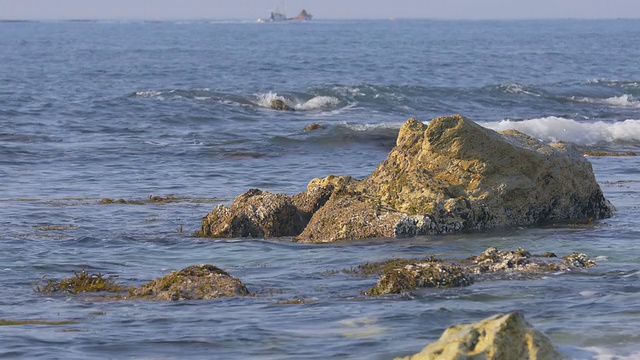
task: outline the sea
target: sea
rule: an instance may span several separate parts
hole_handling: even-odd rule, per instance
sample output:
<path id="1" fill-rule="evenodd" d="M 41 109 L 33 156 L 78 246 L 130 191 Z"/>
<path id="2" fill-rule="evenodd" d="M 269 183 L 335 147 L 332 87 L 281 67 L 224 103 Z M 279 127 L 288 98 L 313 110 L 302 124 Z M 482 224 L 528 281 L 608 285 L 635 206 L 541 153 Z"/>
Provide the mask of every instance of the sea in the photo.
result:
<path id="1" fill-rule="evenodd" d="M 321 20 L 261 24 L 249 21 L 0 21 L 0 320 L 68 321 L 64 324 L 0 326 L 0 359 L 388 359 L 417 353 L 451 325 L 474 322 L 499 313 L 520 311 L 534 328 L 545 333 L 568 359 L 640 359 L 640 156 L 587 156 L 606 198 L 617 208 L 613 217 L 587 224 L 513 228 L 473 233 L 300 245 L 289 238 L 247 238 L 209 239 L 194 236 L 205 214 L 252 188 L 291 195 L 304 191 L 309 180 L 332 174 L 366 178 L 393 148 L 400 127 L 409 117 L 423 121 L 458 113 L 492 130 L 518 129 L 544 142 L 566 141 L 587 149 L 620 153 L 640 153 L 640 20 L 567 20 L 469 21 L 419 20 Z M 504 276 L 453 289 L 421 289 L 402 294 L 374 297 L 361 294 L 378 280 L 347 271 L 369 261 L 432 256 L 455 259 L 476 255 L 492 245 L 503 251 L 523 248 L 535 254 L 550 251 L 560 255 L 583 251 L 598 264 L 592 269 L 532 276 Z M 194 264 L 214 264 L 242 280 L 254 296 L 204 301 L 161 302 L 116 300 L 89 294 L 45 294 L 35 290 L 44 282 L 73 276 L 79 271 L 113 276 L 120 285 L 135 286 Z M 277 111 L 269 107 L 278 98 L 296 111 Z M 318 130 L 304 131 L 309 124 L 321 124 Z"/>

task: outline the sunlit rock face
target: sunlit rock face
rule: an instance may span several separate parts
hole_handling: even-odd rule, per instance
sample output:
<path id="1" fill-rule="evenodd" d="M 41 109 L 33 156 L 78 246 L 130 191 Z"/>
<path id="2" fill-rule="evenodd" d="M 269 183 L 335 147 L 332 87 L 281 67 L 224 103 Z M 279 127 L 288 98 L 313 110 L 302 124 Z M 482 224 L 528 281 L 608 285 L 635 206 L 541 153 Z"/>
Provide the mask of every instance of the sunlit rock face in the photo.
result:
<path id="1" fill-rule="evenodd" d="M 544 144 L 529 136 L 514 130 L 499 132 L 484 128 L 460 115 L 433 118 L 428 125 L 410 118 L 400 130 L 396 144 L 386 159 L 364 180 L 333 176 L 312 180 L 306 192 L 290 197 L 279 193 L 248 200 L 247 194 L 242 195 L 229 207 L 220 206 L 205 217 L 200 235 L 215 237 L 242 236 L 293 236 L 299 242 L 321 242 L 378 237 L 401 237 L 478 230 L 501 227 L 588 221 L 612 216 L 613 207 L 605 198 L 595 179 L 590 163 L 573 147 L 564 143 Z M 295 199 L 307 199 L 315 205 L 301 209 Z M 276 224 L 277 231 L 247 231 L 246 228 L 269 228 Z M 215 228 L 227 229 L 223 231 L 210 231 Z M 238 218 L 252 220 L 248 224 Z"/>
<path id="2" fill-rule="evenodd" d="M 428 345 L 419 353 L 403 359 L 406 360 L 441 360 L 468 359 L 505 360 L 509 359 L 532 360 L 559 360 L 564 358 L 553 346 L 550 340 L 542 333 L 533 329 L 525 320 L 522 314 L 517 312 L 494 316 L 473 324 L 459 325 L 448 328 L 437 342 Z"/>

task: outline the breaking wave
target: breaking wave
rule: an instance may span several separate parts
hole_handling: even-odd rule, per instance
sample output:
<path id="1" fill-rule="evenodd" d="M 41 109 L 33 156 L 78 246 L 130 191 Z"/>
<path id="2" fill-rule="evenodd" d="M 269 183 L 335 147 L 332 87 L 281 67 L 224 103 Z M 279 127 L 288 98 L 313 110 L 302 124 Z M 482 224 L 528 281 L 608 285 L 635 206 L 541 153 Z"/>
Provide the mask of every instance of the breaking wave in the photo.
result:
<path id="1" fill-rule="evenodd" d="M 598 98 L 580 97 L 572 96 L 570 99 L 577 102 L 586 103 L 606 105 L 612 106 L 629 107 L 640 107 L 640 101 L 635 99 L 632 95 L 626 94 L 619 96 L 600 99 Z"/>
<path id="2" fill-rule="evenodd" d="M 288 106 L 296 110 L 316 110 L 331 107 L 338 105 L 340 101 L 338 98 L 330 96 L 317 96 L 310 98 L 312 99 L 304 100 L 298 99 L 294 97 L 286 97 L 273 92 L 270 92 L 262 94 L 256 94 L 257 99 L 256 104 L 262 107 L 270 108 L 273 100 L 281 100 Z"/>
<path id="3" fill-rule="evenodd" d="M 593 122 L 580 122 L 575 120 L 564 118 L 551 116 L 520 121 L 516 121 L 507 119 L 499 122 L 484 122 L 481 125 L 494 130 L 501 131 L 509 129 L 513 129 L 517 130 L 544 141 L 564 141 L 587 145 L 605 142 L 640 142 L 640 120 L 635 120 L 631 119 L 619 122 L 605 122 L 601 121 Z"/>

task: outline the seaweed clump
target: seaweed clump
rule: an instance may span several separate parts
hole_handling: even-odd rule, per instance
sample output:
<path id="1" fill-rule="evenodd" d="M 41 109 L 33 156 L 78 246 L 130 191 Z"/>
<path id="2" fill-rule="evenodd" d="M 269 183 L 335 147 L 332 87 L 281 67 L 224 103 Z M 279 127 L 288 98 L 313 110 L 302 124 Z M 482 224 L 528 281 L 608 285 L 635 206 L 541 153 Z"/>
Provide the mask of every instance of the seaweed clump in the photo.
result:
<path id="1" fill-rule="evenodd" d="M 378 262 L 369 262 L 347 269 L 343 269 L 344 273 L 354 274 L 362 276 L 380 275 L 401 267 L 403 267 L 410 264 L 427 261 L 437 261 L 436 257 L 432 257 L 428 259 L 405 259 L 399 258 Z"/>
<path id="2" fill-rule="evenodd" d="M 8 326 L 31 325 L 68 325 L 77 324 L 77 321 L 58 321 L 36 320 L 12 320 L 0 319 L 0 326 Z"/>
<path id="3" fill-rule="evenodd" d="M 126 290 L 127 288 L 117 284 L 114 280 L 115 276 L 111 276 L 105 277 L 102 273 L 90 274 L 84 269 L 80 271 L 74 271 L 74 276 L 69 278 L 64 278 L 58 281 L 53 280 L 49 280 L 45 283 L 41 283 L 35 286 L 35 291 L 43 294 L 60 293 L 70 293 L 74 294 L 79 293 L 102 292 L 121 292 Z"/>

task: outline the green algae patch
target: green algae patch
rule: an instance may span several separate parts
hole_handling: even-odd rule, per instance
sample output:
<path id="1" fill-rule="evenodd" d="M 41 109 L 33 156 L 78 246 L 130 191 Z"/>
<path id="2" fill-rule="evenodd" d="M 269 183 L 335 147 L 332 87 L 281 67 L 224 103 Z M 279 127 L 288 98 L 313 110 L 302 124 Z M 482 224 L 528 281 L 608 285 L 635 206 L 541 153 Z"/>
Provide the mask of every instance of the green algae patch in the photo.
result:
<path id="1" fill-rule="evenodd" d="M 34 225 L 34 228 L 41 231 L 64 231 L 73 230 L 77 228 L 77 225 L 54 225 L 40 224 L 36 224 L 38 225 Z"/>
<path id="2" fill-rule="evenodd" d="M 225 297 L 246 296 L 250 294 L 245 285 L 238 279 L 230 275 L 225 271 L 212 265 L 206 264 L 191 266 L 156 279 L 129 291 L 129 298 L 166 301 L 201 300 L 207 300 Z"/>
<path id="3" fill-rule="evenodd" d="M 31 325 L 69 325 L 76 324 L 79 322 L 73 321 L 58 321 L 36 320 L 12 320 L 0 319 L 0 326 L 8 326 Z"/>
<path id="4" fill-rule="evenodd" d="M 60 293 L 70 293 L 74 294 L 79 293 L 104 292 L 121 292 L 127 290 L 127 288 L 118 284 L 114 280 L 115 276 L 109 276 L 105 277 L 102 273 L 90 274 L 85 270 L 75 271 L 73 277 L 68 278 L 64 278 L 58 281 L 52 280 L 48 280 L 35 286 L 35 291 L 43 294 Z"/>
<path id="5" fill-rule="evenodd" d="M 144 199 L 129 199 L 119 198 L 115 199 L 109 198 L 103 198 L 98 203 L 102 205 L 118 204 L 127 205 L 147 205 L 151 204 L 156 205 L 163 205 L 167 204 L 188 202 L 195 203 L 211 203 L 220 202 L 220 199 L 212 198 L 200 198 L 180 197 L 170 194 L 165 196 L 149 195 Z"/>
<path id="6" fill-rule="evenodd" d="M 404 266 L 420 262 L 440 262 L 437 258 L 432 256 L 424 259 L 394 259 L 377 262 L 369 262 L 347 269 L 343 269 L 343 273 L 353 274 L 363 276 L 380 275 Z"/>

